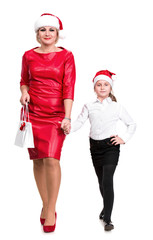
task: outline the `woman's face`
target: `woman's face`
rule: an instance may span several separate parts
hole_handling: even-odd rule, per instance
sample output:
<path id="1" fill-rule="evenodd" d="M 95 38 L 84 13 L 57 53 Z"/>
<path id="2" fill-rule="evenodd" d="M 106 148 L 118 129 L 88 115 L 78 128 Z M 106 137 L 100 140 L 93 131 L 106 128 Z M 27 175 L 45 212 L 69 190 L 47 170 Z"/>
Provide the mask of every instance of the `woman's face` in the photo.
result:
<path id="1" fill-rule="evenodd" d="M 58 37 L 57 30 L 55 27 L 45 26 L 47 27 L 42 27 L 38 30 L 38 34 L 37 36 L 39 40 L 40 43 L 44 45 L 51 45 L 56 43 Z"/>
<path id="2" fill-rule="evenodd" d="M 105 98 L 109 97 L 109 95 L 111 91 L 112 88 L 111 87 L 110 83 L 106 82 L 108 81 L 102 80 L 100 80 L 96 82 L 94 89 L 97 95 L 97 97 L 104 99 Z"/>

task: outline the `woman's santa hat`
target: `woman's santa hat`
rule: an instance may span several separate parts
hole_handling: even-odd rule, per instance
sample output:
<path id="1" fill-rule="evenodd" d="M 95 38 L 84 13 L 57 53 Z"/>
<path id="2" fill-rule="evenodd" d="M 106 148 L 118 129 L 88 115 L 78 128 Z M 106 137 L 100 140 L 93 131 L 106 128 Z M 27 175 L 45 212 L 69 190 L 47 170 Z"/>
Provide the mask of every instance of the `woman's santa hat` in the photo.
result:
<path id="1" fill-rule="evenodd" d="M 37 32 L 39 28 L 47 26 L 55 27 L 58 31 L 59 29 L 59 36 L 60 38 L 64 38 L 63 31 L 63 26 L 61 20 L 56 16 L 52 14 L 48 13 L 45 13 L 43 14 L 39 17 L 35 23 L 34 28 L 35 32 Z"/>
<path id="2" fill-rule="evenodd" d="M 94 87 L 96 83 L 96 82 L 100 80 L 104 80 L 110 83 L 111 87 L 113 85 L 113 81 L 112 76 L 115 75 L 117 75 L 107 70 L 100 70 L 102 71 L 98 71 L 93 79 Z"/>

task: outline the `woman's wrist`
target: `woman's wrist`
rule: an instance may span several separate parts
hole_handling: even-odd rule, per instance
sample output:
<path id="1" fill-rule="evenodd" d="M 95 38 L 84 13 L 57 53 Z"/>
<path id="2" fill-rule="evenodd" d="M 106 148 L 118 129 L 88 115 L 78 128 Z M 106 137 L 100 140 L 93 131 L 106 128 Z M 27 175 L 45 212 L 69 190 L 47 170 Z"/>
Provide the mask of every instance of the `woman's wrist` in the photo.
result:
<path id="1" fill-rule="evenodd" d="M 28 93 L 28 91 L 27 90 L 23 90 L 21 93 L 23 94 L 21 95 L 24 95 Z"/>
<path id="2" fill-rule="evenodd" d="M 66 119 L 70 121 L 71 123 L 71 118 L 65 117 L 63 118 Z"/>
<path id="3" fill-rule="evenodd" d="M 20 88 L 21 92 L 23 95 L 28 93 L 29 89 L 30 88 L 26 85 L 22 85 Z"/>

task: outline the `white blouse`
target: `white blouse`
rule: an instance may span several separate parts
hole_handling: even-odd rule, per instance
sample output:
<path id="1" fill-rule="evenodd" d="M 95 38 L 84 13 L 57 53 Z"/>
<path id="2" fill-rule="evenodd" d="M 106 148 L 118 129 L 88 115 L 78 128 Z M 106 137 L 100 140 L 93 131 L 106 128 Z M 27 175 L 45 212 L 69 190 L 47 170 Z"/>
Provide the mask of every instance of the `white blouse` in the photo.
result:
<path id="1" fill-rule="evenodd" d="M 85 104 L 80 115 L 78 116 L 77 120 L 72 123 L 72 125 L 71 132 L 72 132 L 76 131 L 81 128 L 87 119 L 89 118 L 90 124 L 91 124 L 90 133 L 90 137 L 95 140 L 102 140 L 106 138 L 108 138 L 113 135 L 118 135 L 116 127 L 118 120 L 121 120 L 127 127 L 127 128 L 126 132 L 119 136 L 126 143 L 131 137 L 134 133 L 136 129 L 136 124 L 124 108 L 117 102 L 112 101 L 110 97 L 108 97 L 101 102 L 99 99 L 93 102 Z"/>

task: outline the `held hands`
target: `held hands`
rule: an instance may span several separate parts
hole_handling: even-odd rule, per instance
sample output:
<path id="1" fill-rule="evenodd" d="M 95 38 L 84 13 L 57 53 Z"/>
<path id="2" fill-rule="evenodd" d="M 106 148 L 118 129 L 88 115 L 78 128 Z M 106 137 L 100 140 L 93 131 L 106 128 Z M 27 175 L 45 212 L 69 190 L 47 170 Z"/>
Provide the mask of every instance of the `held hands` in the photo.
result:
<path id="1" fill-rule="evenodd" d="M 24 105 L 26 104 L 27 101 L 29 104 L 30 100 L 30 94 L 29 96 L 28 92 L 24 92 L 21 97 L 20 100 L 21 104 Z"/>
<path id="2" fill-rule="evenodd" d="M 110 137 L 113 138 L 109 141 L 111 141 L 113 145 L 125 144 L 125 143 L 118 135 L 114 135 Z"/>
<path id="3" fill-rule="evenodd" d="M 61 128 L 64 132 L 65 136 L 66 135 L 70 133 L 71 126 L 71 124 L 70 120 L 66 119 L 63 119 L 62 122 L 58 122 L 61 123 Z"/>

